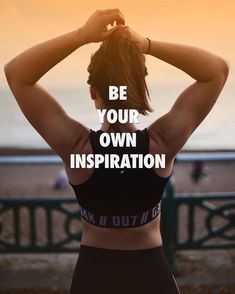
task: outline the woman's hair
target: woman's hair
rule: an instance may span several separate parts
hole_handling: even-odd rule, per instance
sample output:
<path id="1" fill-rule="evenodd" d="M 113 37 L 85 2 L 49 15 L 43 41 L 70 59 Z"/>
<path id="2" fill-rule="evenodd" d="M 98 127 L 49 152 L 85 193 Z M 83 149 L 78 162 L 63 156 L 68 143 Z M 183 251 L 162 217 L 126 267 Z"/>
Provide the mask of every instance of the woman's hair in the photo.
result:
<path id="1" fill-rule="evenodd" d="M 95 88 L 99 95 L 103 100 L 104 104 L 107 109 L 113 108 L 114 109 L 136 109 L 141 114 L 145 115 L 152 110 L 149 104 L 149 92 L 146 84 L 145 77 L 148 73 L 145 64 L 145 56 L 136 45 L 127 38 L 129 32 L 123 29 L 119 29 L 112 33 L 110 37 L 103 42 L 98 50 L 91 56 L 91 60 L 88 67 L 89 77 L 87 83 Z M 109 86 L 127 86 L 127 100 L 109 100 Z"/>

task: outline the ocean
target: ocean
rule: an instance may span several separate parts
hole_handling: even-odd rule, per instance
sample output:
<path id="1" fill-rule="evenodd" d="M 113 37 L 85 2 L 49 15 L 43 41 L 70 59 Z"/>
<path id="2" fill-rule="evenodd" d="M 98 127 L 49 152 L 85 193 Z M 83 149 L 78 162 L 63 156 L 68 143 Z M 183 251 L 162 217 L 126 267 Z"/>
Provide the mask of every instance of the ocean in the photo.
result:
<path id="1" fill-rule="evenodd" d="M 192 135 L 182 149 L 183 150 L 235 150 L 235 118 L 234 114 L 235 104 L 235 99 L 232 99 L 232 95 L 229 95 L 229 91 L 226 91 L 226 95 L 222 93 L 213 109 Z M 47 144 L 33 128 L 21 112 L 13 96 L 9 90 L 0 90 L 0 148 L 10 148 L 33 149 L 47 149 L 51 148 Z M 89 95 L 88 86 L 81 89 L 62 89 L 58 90 L 52 89 L 50 91 L 56 98 L 70 116 L 79 121 L 88 127 L 97 130 L 100 128 L 98 117 L 94 104 Z M 182 91 L 182 87 L 178 86 L 171 87 L 162 85 L 151 89 L 150 94 L 152 107 L 155 111 L 146 117 L 140 116 L 138 128 L 142 129 L 159 117 L 169 111 L 175 100 L 178 94 Z"/>

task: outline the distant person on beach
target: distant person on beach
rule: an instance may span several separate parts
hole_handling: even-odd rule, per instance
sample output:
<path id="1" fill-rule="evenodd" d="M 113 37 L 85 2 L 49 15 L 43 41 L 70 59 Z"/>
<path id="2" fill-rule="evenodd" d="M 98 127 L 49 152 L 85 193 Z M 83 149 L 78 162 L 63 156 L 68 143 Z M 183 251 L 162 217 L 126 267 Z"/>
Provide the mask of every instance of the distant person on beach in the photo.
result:
<path id="1" fill-rule="evenodd" d="M 197 183 L 199 183 L 202 179 L 204 177 L 207 175 L 204 170 L 205 169 L 204 166 L 204 162 L 201 160 L 197 160 L 192 162 L 192 170 L 190 174 L 192 182 Z"/>
<path id="2" fill-rule="evenodd" d="M 83 231 L 79 255 L 73 276 L 70 294 L 81 293 L 123 294 L 154 293 L 169 294 L 180 293 L 164 255 L 160 230 L 160 217 L 161 201 L 165 186 L 171 174 L 175 157 L 213 107 L 226 81 L 229 70 L 228 64 L 223 58 L 201 49 L 186 45 L 170 43 L 144 37 L 125 24 L 125 19 L 119 9 L 96 10 L 83 26 L 73 31 L 37 45 L 20 54 L 5 65 L 5 72 L 9 85 L 23 113 L 32 125 L 58 155 L 62 158 L 70 183 L 74 190 L 81 210 Z M 138 130 L 134 123 L 109 123 L 106 116 L 99 131 L 94 131 L 68 116 L 56 99 L 38 84 L 39 79 L 57 64 L 84 45 L 101 42 L 99 49 L 92 56 L 88 69 L 89 75 L 90 95 L 97 109 L 135 109 L 145 116 L 151 109 L 148 98 L 148 90 L 145 80 L 147 73 L 145 58 L 147 54 L 162 60 L 183 71 L 194 79 L 193 83 L 182 92 L 168 112 L 143 130 Z M 103 168 L 70 168 L 70 154 L 99 154 L 117 153 L 121 156 L 125 154 L 165 154 L 166 162 L 165 168 Z M 99 138 L 104 133 L 136 133 L 136 147 L 101 146 Z M 128 99 L 111 101 L 108 98 L 110 85 L 115 86 L 127 86 Z M 71 78 L 78 78 L 71 72 Z"/>

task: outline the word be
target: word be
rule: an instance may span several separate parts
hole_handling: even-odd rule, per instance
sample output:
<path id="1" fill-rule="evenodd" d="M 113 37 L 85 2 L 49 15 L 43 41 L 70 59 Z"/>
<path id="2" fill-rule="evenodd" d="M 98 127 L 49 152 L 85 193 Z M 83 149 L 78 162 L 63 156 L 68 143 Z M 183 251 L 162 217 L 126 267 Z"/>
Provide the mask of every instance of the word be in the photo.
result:
<path id="1" fill-rule="evenodd" d="M 123 100 L 127 100 L 127 86 L 118 86 L 120 87 L 114 86 L 109 86 L 109 100 L 118 100 L 116 99 Z"/>

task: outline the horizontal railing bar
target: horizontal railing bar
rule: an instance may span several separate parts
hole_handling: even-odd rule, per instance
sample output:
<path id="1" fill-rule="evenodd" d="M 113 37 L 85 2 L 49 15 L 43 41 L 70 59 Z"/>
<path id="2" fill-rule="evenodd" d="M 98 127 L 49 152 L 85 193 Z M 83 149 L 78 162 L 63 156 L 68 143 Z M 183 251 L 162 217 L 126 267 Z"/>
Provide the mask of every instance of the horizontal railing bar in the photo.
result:
<path id="1" fill-rule="evenodd" d="M 62 161 L 60 157 L 53 155 L 36 155 L 30 156 L 32 155 L 27 156 L 23 156 L 19 155 L 21 156 L 0 156 L 0 164 L 3 165 L 9 165 L 24 164 L 28 165 L 35 164 L 43 164 L 41 165 L 48 164 L 62 164 Z"/>
<path id="2" fill-rule="evenodd" d="M 7 197 L 1 197 L 0 199 L 0 203 L 6 204 L 14 202 L 14 204 L 17 204 L 22 205 L 25 203 L 40 204 L 46 204 L 50 203 L 54 204 L 55 202 L 62 203 L 77 203 L 76 197 L 66 196 L 68 197 L 62 196 L 64 197 L 58 197 L 46 196 L 40 199 L 35 197 L 19 198 L 23 196 L 16 196 L 13 198 L 12 196 L 11 198 Z"/>
<path id="3" fill-rule="evenodd" d="M 27 155 L 29 156 L 21 155 L 15 156 L 7 155 L 2 156 L 4 155 L 0 156 L 0 164 L 3 165 L 11 165 L 24 164 L 28 165 L 39 164 L 62 164 L 62 161 L 60 157 L 55 155 Z M 231 151 L 226 152 L 225 151 L 221 152 L 180 152 L 176 157 L 176 161 L 181 162 L 187 162 L 200 160 L 205 161 L 210 161 L 231 160 L 235 160 L 235 152 Z"/>
<path id="4" fill-rule="evenodd" d="M 235 160 L 235 152 L 231 151 L 226 152 L 222 151 L 224 152 L 181 152 L 176 156 L 176 160 L 182 162 L 187 161 L 195 161 L 199 160 L 206 161 L 211 161 L 230 160 Z"/>
<path id="5" fill-rule="evenodd" d="M 209 250 L 213 249 L 217 250 L 222 249 L 234 249 L 235 247 L 235 243 L 233 242 L 230 243 L 220 244 L 216 243 L 209 245 L 195 245 L 193 242 L 192 244 L 188 243 L 180 243 L 176 244 L 176 251 L 181 250 Z"/>
<path id="6" fill-rule="evenodd" d="M 78 246 L 77 247 L 61 248 L 55 248 L 52 246 L 49 247 L 51 248 L 45 248 L 41 246 L 36 247 L 26 246 L 18 248 L 18 247 L 11 248 L 9 245 L 8 248 L 4 249 L 1 249 L 0 247 L 0 254 L 4 254 L 9 253 L 14 254 L 26 254 L 31 253 L 35 254 L 44 253 L 78 253 L 80 249 L 78 244 Z"/>
<path id="7" fill-rule="evenodd" d="M 0 198 L 0 203 L 6 204 L 14 202 L 15 205 L 19 204 L 19 205 L 31 203 L 34 204 L 45 204 L 58 202 L 59 203 L 77 203 L 77 201 L 75 197 L 71 197 L 71 195 L 60 197 L 44 196 L 44 197 L 40 199 L 32 197 L 23 198 L 19 198 L 22 196 L 15 196 L 10 198 L 6 196 Z M 195 194 L 176 194 L 173 199 L 177 202 L 182 202 L 186 201 L 189 202 L 193 201 L 210 200 L 235 200 L 235 191 L 231 191 L 233 192 L 210 192 Z"/>
<path id="8" fill-rule="evenodd" d="M 192 202 L 197 201 L 216 200 L 222 200 L 220 201 L 227 200 L 235 200 L 235 191 L 231 191 L 233 192 L 211 192 L 192 194 L 183 194 L 185 193 L 180 194 L 176 194 L 174 197 L 174 201 L 179 202 Z"/>

